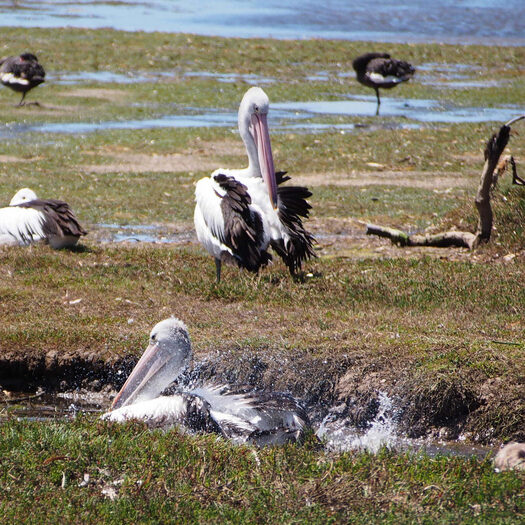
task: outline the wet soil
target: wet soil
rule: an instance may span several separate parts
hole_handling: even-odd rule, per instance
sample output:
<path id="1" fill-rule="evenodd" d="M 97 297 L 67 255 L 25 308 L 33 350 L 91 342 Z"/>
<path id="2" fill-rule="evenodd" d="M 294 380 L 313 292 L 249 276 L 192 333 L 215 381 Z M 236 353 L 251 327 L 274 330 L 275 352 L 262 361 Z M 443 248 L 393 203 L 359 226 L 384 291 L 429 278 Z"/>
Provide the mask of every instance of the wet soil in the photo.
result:
<path id="1" fill-rule="evenodd" d="M 395 424 L 400 433 L 410 438 L 426 438 L 444 440 L 460 439 L 479 444 L 491 444 L 502 438 L 523 441 L 525 437 L 525 413 L 522 401 L 525 396 L 524 383 L 509 383 L 508 379 L 496 377 L 488 380 L 475 371 L 465 371 L 459 375 L 438 377 L 434 374 L 406 373 L 414 367 L 409 360 L 392 360 L 388 354 L 373 358 L 363 350 L 349 348 L 347 354 L 332 359 L 320 358 L 307 351 L 297 351 L 293 358 L 284 357 L 276 350 L 268 349 L 255 355 L 236 347 L 213 348 L 196 357 L 193 371 L 180 382 L 195 381 L 248 385 L 253 388 L 287 391 L 303 400 L 313 422 L 318 425 L 328 416 L 356 429 L 366 430 L 378 414 L 381 396 L 387 394 L 395 406 Z M 123 383 L 136 362 L 134 357 L 100 359 L 96 352 L 73 351 L 63 354 L 53 350 L 46 353 L 27 348 L 23 352 L 3 353 L 0 360 L 0 402 L 17 398 L 17 392 L 38 391 L 48 393 L 61 393 L 62 397 L 71 398 L 75 392 L 95 397 L 99 410 L 107 409 L 111 399 Z"/>

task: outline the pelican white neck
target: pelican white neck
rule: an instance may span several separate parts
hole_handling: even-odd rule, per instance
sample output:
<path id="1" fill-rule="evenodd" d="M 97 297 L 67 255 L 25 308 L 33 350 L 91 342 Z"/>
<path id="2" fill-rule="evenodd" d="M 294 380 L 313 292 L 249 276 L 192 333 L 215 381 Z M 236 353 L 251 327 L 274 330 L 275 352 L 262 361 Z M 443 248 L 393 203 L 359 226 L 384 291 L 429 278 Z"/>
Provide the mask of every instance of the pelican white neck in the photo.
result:
<path id="1" fill-rule="evenodd" d="M 238 115 L 238 125 L 240 134 L 246 148 L 249 161 L 249 165 L 243 174 L 250 177 L 262 177 L 268 187 L 269 197 L 275 209 L 277 205 L 277 187 L 275 179 L 275 172 L 267 119 L 269 108 L 269 99 L 265 92 L 259 87 L 252 87 L 245 94 L 240 105 Z"/>

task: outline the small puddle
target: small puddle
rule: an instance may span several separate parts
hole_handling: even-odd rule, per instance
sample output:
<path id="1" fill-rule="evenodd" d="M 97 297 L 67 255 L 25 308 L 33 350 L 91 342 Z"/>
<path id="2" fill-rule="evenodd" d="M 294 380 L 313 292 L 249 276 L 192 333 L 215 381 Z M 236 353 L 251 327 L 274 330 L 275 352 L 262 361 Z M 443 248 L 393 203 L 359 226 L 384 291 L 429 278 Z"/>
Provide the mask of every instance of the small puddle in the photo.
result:
<path id="1" fill-rule="evenodd" d="M 376 110 L 376 100 L 374 96 L 349 96 L 348 100 L 330 101 L 281 102 L 273 104 L 269 119 L 272 130 L 276 132 L 296 131 L 317 132 L 336 130 L 354 130 L 358 128 L 380 129 L 418 128 L 418 124 L 412 123 L 384 122 L 383 117 L 400 117 L 421 122 L 450 123 L 481 122 L 495 121 L 502 122 L 507 121 L 519 114 L 524 113 L 525 109 L 514 106 L 485 108 L 456 107 L 427 99 L 408 99 L 383 97 L 377 124 L 363 125 L 348 123 L 320 123 L 307 121 L 322 115 L 356 117 L 374 117 Z M 189 108 L 181 108 L 181 114 L 170 115 L 149 119 L 136 119 L 113 121 L 26 124 L 8 123 L 0 128 L 0 137 L 6 138 L 29 132 L 83 134 L 116 129 L 188 128 L 203 127 L 237 127 L 237 112 L 213 111 L 209 109 Z"/>
<path id="2" fill-rule="evenodd" d="M 519 114 L 523 113 L 524 109 L 516 106 L 483 108 L 461 107 L 446 105 L 436 100 L 426 99 L 412 99 L 381 97 L 380 117 L 401 117 L 422 122 L 451 123 L 481 122 L 494 121 L 507 121 Z M 287 111 L 294 111 L 301 115 L 308 115 L 311 119 L 312 115 L 375 116 L 377 104 L 375 96 L 359 96 L 349 95 L 348 100 L 330 101 L 296 102 L 272 103 L 272 108 Z"/>
<path id="3" fill-rule="evenodd" d="M 190 78 L 213 78 L 220 82 L 227 83 L 243 82 L 249 84 L 268 84 L 274 82 L 275 79 L 254 74 L 228 73 L 219 73 L 204 71 L 196 71 L 179 73 L 176 71 L 139 71 L 122 73 L 107 71 L 84 71 L 82 72 L 57 72 L 47 75 L 46 79 L 54 83 L 62 85 L 73 85 L 83 83 L 111 83 L 126 84 L 156 82 L 163 79 Z"/>
<path id="4" fill-rule="evenodd" d="M 95 225 L 104 230 L 100 236 L 102 242 L 142 242 L 168 244 L 182 244 L 195 241 L 195 236 L 193 231 L 182 232 L 180 233 L 167 234 L 165 230 L 162 226 L 152 225 L 124 225 L 100 223 Z"/>
<path id="5" fill-rule="evenodd" d="M 226 112 L 206 110 L 201 113 L 187 113 L 165 116 L 149 119 L 136 119 L 116 121 L 50 123 L 25 124 L 9 123 L 0 128 L 0 137 L 5 138 L 30 132 L 49 133 L 84 134 L 108 130 L 123 129 L 186 128 L 207 127 L 237 127 L 237 112 Z M 337 130 L 353 130 L 356 126 L 350 123 L 322 123 L 300 122 L 314 116 L 313 114 L 277 110 L 272 112 L 269 119 L 272 131 L 279 132 L 293 131 L 314 132 Z M 195 111 L 195 108 L 182 108 L 181 111 Z M 398 126 L 405 127 L 404 123 Z"/>
<path id="6" fill-rule="evenodd" d="M 86 413 L 100 413 L 111 403 L 109 397 L 99 393 L 90 392 L 80 393 L 71 392 L 63 393 L 48 393 L 39 391 L 35 393 L 25 393 L 19 392 L 13 393 L 8 397 L 3 397 L 0 402 L 0 422 L 13 417 L 30 420 L 43 421 L 54 419 L 73 419 L 79 412 Z"/>
<path id="7" fill-rule="evenodd" d="M 320 425 L 313 425 L 317 429 L 316 433 L 323 441 L 328 450 L 338 453 L 355 450 L 367 451 L 375 454 L 383 447 L 399 452 L 410 452 L 432 456 L 443 455 L 484 458 L 494 450 L 490 447 L 474 446 L 460 441 L 438 442 L 419 439 L 410 439 L 397 434 L 396 411 L 392 401 L 386 394 L 380 392 L 378 413 L 365 432 L 346 425 L 345 419 L 338 419 L 334 413 L 328 414 Z M 112 399 L 108 394 L 84 391 L 61 393 L 24 393 L 18 392 L 0 401 L 0 422 L 13 418 L 35 421 L 64 420 L 74 419 L 79 413 L 92 414 L 101 414 L 108 410 Z"/>

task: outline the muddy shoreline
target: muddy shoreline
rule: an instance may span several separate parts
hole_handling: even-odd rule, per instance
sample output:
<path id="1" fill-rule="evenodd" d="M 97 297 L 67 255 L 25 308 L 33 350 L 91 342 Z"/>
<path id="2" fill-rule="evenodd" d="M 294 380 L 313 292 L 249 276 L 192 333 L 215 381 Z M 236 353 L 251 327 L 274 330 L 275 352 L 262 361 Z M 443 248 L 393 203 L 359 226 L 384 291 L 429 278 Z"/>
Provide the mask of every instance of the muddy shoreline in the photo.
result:
<path id="1" fill-rule="evenodd" d="M 316 358 L 304 354 L 293 362 L 285 362 L 292 371 L 283 372 L 284 361 L 277 356 L 256 356 L 239 353 L 238 348 L 211 351 L 209 356 L 195 364 L 192 376 L 193 380 L 245 385 L 255 388 L 287 391 L 300 398 L 306 407 L 313 422 L 318 424 L 328 416 L 358 430 L 365 430 L 378 414 L 380 394 L 386 394 L 393 400 L 396 410 L 396 426 L 402 434 L 409 438 L 425 438 L 445 440 L 462 440 L 476 444 L 491 445 L 502 440 L 525 440 L 523 425 L 523 384 L 504 382 L 502 378 L 483 379 L 472 374 L 454 378 L 419 377 L 410 372 L 410 363 L 392 365 L 387 358 L 369 359 L 363 354 L 348 354 L 342 359 L 329 360 Z M 27 349 L 23 358 L 19 353 L 5 353 L 0 360 L 0 390 L 11 393 L 41 390 L 53 394 L 78 391 L 102 393 L 109 400 L 121 386 L 138 359 L 132 356 L 105 361 L 93 353 L 85 355 L 52 351 L 44 355 Z"/>

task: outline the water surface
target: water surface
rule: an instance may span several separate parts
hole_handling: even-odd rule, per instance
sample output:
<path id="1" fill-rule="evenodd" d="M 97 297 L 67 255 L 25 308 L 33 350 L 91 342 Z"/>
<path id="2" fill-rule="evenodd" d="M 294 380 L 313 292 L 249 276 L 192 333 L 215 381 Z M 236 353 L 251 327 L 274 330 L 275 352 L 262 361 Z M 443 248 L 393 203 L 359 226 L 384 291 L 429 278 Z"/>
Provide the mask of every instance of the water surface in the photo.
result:
<path id="1" fill-rule="evenodd" d="M 518 115 L 525 113 L 525 107 L 505 106 L 489 108 L 469 107 L 459 107 L 429 99 L 381 98 L 380 116 L 371 124 L 363 125 L 345 122 L 314 122 L 315 118 L 340 116 L 345 117 L 375 117 L 376 107 L 376 96 L 349 95 L 346 100 L 332 101 L 309 101 L 273 103 L 269 116 L 270 126 L 273 132 L 293 131 L 311 133 L 338 130 L 342 132 L 360 129 L 400 129 L 417 128 L 423 123 L 505 122 Z M 117 129 L 189 128 L 202 127 L 237 127 L 237 111 L 215 110 L 208 108 L 180 108 L 178 113 L 147 119 L 137 119 L 89 122 L 39 123 L 31 124 L 9 123 L 0 126 L 0 137 L 7 138 L 29 132 L 82 134 Z"/>
<path id="2" fill-rule="evenodd" d="M 118 30 L 180 32 L 228 37 L 321 38 L 391 42 L 431 42 L 525 45 L 525 2 L 521 0 L 435 0 L 431 3 L 426 0 L 383 0 L 372 4 L 367 0 L 328 0 L 324 2 L 309 0 L 291 0 L 284 2 L 277 0 L 198 0 L 191 2 L 180 0 L 122 0 L 117 2 L 110 0 L 43 0 L 38 2 L 27 0 L 0 0 L 0 25 L 30 27 L 72 27 L 95 28 L 111 27 Z"/>

